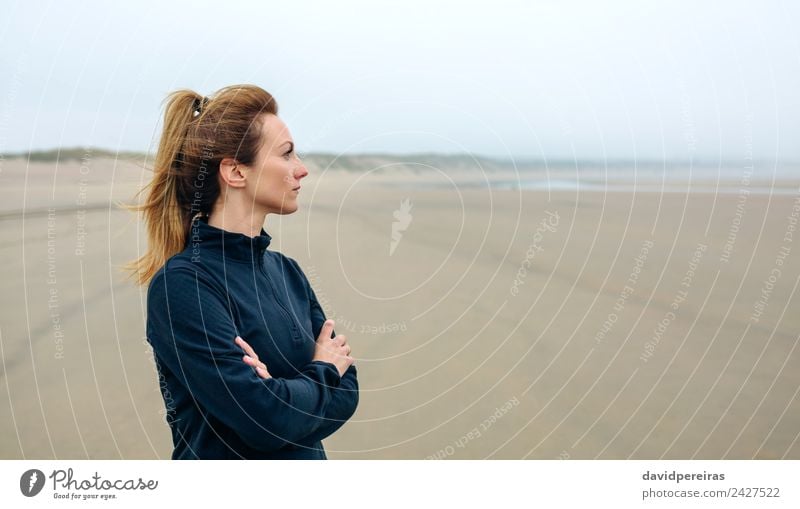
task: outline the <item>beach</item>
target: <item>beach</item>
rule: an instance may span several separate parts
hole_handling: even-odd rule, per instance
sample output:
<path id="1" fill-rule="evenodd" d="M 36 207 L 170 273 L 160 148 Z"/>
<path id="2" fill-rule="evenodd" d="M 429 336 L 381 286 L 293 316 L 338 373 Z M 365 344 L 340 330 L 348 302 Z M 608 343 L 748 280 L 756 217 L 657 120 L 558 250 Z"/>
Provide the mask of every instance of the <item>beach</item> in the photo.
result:
<path id="1" fill-rule="evenodd" d="M 298 260 L 338 333 L 347 335 L 359 371 L 360 403 L 353 418 L 323 443 L 330 459 L 800 459 L 800 318 L 798 314 L 800 178 L 796 172 L 748 174 L 739 168 L 663 178 L 656 171 L 634 181 L 630 171 L 547 172 L 437 168 L 424 171 L 378 164 L 373 171 L 310 169 L 299 196 L 300 209 L 291 215 L 268 215 L 265 228 L 273 239 L 270 248 Z M 56 164 L 9 159 L 3 165 L 0 213 L 3 301 L 0 307 L 0 409 L 0 456 L 4 459 L 169 459 L 172 446 L 152 353 L 145 339 L 146 290 L 130 282 L 119 268 L 146 247 L 142 222 L 115 203 L 128 202 L 150 175 L 133 162 L 88 158 Z"/>

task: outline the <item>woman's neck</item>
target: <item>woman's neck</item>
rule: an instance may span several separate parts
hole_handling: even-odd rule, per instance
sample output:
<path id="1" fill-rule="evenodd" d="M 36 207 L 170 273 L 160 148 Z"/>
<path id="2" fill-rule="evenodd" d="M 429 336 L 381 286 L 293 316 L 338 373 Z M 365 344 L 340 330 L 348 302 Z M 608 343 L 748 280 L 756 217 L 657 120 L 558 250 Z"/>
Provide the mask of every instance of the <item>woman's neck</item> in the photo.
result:
<path id="1" fill-rule="evenodd" d="M 250 237 L 255 237 L 259 235 L 264 225 L 266 213 L 255 210 L 249 205 L 245 207 L 244 205 L 234 206 L 230 201 L 222 205 L 216 205 L 208 218 L 208 224 L 217 228 L 232 232 L 241 233 Z"/>

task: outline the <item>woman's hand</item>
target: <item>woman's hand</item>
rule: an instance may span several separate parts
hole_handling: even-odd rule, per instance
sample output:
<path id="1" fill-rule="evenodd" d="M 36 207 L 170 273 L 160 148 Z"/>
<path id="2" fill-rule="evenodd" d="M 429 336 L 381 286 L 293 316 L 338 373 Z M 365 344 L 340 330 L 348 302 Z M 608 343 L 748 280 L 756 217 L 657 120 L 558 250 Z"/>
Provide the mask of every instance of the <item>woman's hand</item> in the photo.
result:
<path id="1" fill-rule="evenodd" d="M 237 336 L 234 341 L 247 353 L 243 357 L 244 362 L 254 368 L 259 376 L 264 379 L 272 378 L 268 371 L 265 364 L 259 360 L 258 356 L 250 345 L 241 337 Z"/>
<path id="2" fill-rule="evenodd" d="M 329 319 L 324 322 L 319 336 L 316 343 L 314 356 L 311 361 L 320 360 L 334 364 L 339 372 L 341 377 L 351 364 L 355 361 L 350 355 L 351 351 L 351 347 L 346 344 L 346 336 L 340 334 L 333 338 L 331 336 L 334 325 L 334 320 Z"/>

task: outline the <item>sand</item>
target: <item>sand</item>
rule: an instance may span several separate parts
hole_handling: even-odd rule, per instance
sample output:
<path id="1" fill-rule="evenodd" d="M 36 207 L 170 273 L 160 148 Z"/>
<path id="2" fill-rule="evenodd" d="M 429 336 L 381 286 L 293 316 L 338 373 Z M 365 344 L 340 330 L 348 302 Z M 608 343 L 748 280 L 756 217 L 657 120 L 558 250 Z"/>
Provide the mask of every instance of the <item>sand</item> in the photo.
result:
<path id="1" fill-rule="evenodd" d="M 348 335 L 360 374 L 361 400 L 355 416 L 324 443 L 330 458 L 551 459 L 751 459 L 800 459 L 800 359 L 797 285 L 800 277 L 795 213 L 800 205 L 798 180 L 742 182 L 735 170 L 721 183 L 707 177 L 691 182 L 696 191 L 656 190 L 501 189 L 477 185 L 485 177 L 464 170 L 417 173 L 390 169 L 364 173 L 314 171 L 304 182 L 298 213 L 266 218 L 274 249 L 299 260 L 339 332 Z M 171 442 L 151 353 L 144 339 L 145 291 L 129 282 L 117 268 L 144 247 L 142 226 L 129 212 L 108 206 L 114 200 L 128 200 L 147 175 L 130 163 L 96 160 L 55 164 L 5 160 L 0 193 L 0 276 L 4 282 L 0 312 L 0 417 L 0 459 L 169 459 Z M 390 255 L 394 214 L 406 197 L 411 205 L 408 224 Z M 516 175 L 493 173 L 485 178 L 500 181 Z M 765 186 L 781 192 L 762 193 Z"/>

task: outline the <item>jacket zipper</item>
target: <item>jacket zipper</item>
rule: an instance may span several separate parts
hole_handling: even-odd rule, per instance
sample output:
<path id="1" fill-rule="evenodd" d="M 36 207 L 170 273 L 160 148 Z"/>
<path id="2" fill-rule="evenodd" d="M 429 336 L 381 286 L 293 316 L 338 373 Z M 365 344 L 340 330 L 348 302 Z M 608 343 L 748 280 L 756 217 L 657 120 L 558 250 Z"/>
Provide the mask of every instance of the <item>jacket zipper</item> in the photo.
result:
<path id="1" fill-rule="evenodd" d="M 262 273 L 265 276 L 272 291 L 274 298 L 285 317 L 291 325 L 292 329 L 292 335 L 294 343 L 298 344 L 301 343 L 301 339 L 296 321 L 291 318 L 291 314 L 278 297 L 278 293 L 272 280 L 268 274 L 264 266 L 264 260 L 265 254 L 262 254 L 259 265 Z"/>

